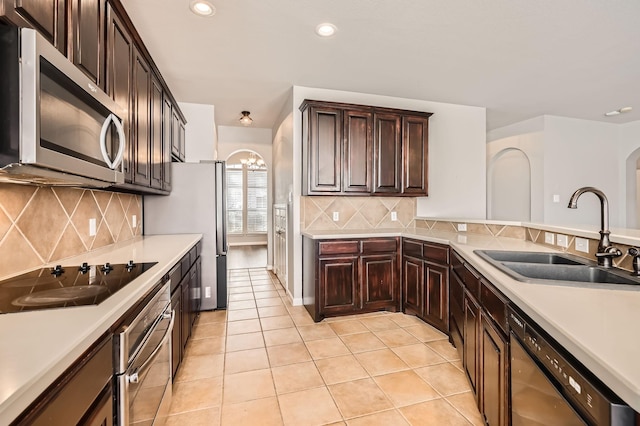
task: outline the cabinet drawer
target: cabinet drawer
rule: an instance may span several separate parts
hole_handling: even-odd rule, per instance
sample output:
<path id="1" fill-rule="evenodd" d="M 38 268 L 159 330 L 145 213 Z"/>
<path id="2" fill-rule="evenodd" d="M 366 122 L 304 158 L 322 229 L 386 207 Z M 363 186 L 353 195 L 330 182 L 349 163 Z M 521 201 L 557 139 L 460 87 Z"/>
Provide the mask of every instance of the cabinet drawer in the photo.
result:
<path id="1" fill-rule="evenodd" d="M 191 266 L 190 253 L 186 253 L 181 260 L 181 275 L 184 277 L 188 272 Z"/>
<path id="2" fill-rule="evenodd" d="M 423 255 L 423 244 L 421 241 L 417 241 L 404 239 L 402 249 L 404 255 L 410 256 L 422 259 Z"/>
<path id="3" fill-rule="evenodd" d="M 507 310 L 508 300 L 496 289 L 490 284 L 481 279 L 481 294 L 480 296 L 481 304 L 489 315 L 503 331 L 506 335 L 508 333 L 507 318 Z"/>
<path id="4" fill-rule="evenodd" d="M 351 254 L 359 254 L 359 241 L 355 240 L 356 241 L 331 241 L 319 242 L 319 250 L 318 248 L 319 255 Z"/>
<path id="5" fill-rule="evenodd" d="M 470 266 L 465 264 L 462 270 L 463 274 L 462 277 L 465 287 L 469 290 L 470 294 L 474 296 L 476 300 L 480 300 L 480 275 Z"/>
<path id="6" fill-rule="evenodd" d="M 181 262 L 179 262 L 169 271 L 168 276 L 168 278 L 170 282 L 170 288 L 171 294 L 179 285 L 182 277 L 182 273 Z"/>
<path id="7" fill-rule="evenodd" d="M 193 264 L 196 260 L 198 256 L 198 250 L 197 246 L 195 246 L 189 251 L 189 255 L 191 264 Z"/>
<path id="8" fill-rule="evenodd" d="M 452 250 L 451 255 L 451 266 L 452 270 L 456 272 L 461 279 L 464 277 L 463 268 L 464 270 L 464 262 L 460 256 L 456 252 Z"/>
<path id="9" fill-rule="evenodd" d="M 397 241 L 394 237 L 393 239 L 370 239 L 362 241 L 362 253 L 368 254 L 372 253 L 393 252 L 397 252 Z"/>
<path id="10" fill-rule="evenodd" d="M 456 273 L 452 273 L 450 281 L 450 287 L 451 301 L 457 303 L 460 307 L 464 306 L 464 284 L 460 280 Z"/>
<path id="11" fill-rule="evenodd" d="M 424 258 L 431 261 L 442 264 L 449 264 L 449 248 L 446 246 L 436 244 L 432 244 L 424 243 Z"/>

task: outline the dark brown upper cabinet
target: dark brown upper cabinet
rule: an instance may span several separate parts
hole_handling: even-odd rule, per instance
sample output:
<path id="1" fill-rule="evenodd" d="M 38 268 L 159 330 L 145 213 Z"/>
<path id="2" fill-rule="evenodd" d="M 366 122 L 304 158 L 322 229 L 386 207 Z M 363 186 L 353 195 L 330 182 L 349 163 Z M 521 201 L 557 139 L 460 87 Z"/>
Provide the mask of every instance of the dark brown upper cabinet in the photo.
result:
<path id="1" fill-rule="evenodd" d="M 432 113 L 408 111 L 385 108 L 320 101 L 305 100 L 301 106 L 303 135 L 303 195 L 361 195 L 392 196 L 403 195 L 414 196 L 427 195 L 428 157 L 428 120 Z"/>
<path id="2" fill-rule="evenodd" d="M 137 49 L 134 49 L 133 80 L 133 109 L 134 113 L 133 128 L 132 156 L 133 160 L 133 183 L 137 185 L 149 187 L 151 183 L 151 160 L 150 91 L 151 73 L 150 68 L 143 56 L 139 53 Z"/>
<path id="3" fill-rule="evenodd" d="M 106 51 L 106 92 L 127 112 L 127 116 L 122 118 L 127 144 L 123 158 L 125 182 L 133 183 L 131 123 L 132 113 L 132 81 L 133 45 L 132 38 L 119 15 L 108 3 L 106 9 L 107 24 Z"/>
<path id="4" fill-rule="evenodd" d="M 4 16 L 16 25 L 23 27 L 34 28 L 41 34 L 61 52 L 66 54 L 66 36 L 67 36 L 65 23 L 66 19 L 67 4 L 66 0 L 0 0 L 0 16 Z"/>
<path id="5" fill-rule="evenodd" d="M 397 194 L 401 192 L 401 182 L 402 148 L 400 134 L 401 136 L 401 118 L 399 114 L 387 113 L 375 113 L 374 120 L 375 125 L 374 130 L 375 136 L 373 161 L 374 173 L 374 182 L 373 193 L 379 194 L 386 193 Z"/>
<path id="6" fill-rule="evenodd" d="M 105 16 L 106 0 L 71 0 L 71 18 L 69 22 L 68 43 L 68 55 L 72 62 L 100 87 L 105 88 L 104 70 L 105 48 Z"/>
<path id="7" fill-rule="evenodd" d="M 152 73 L 150 100 L 151 133 L 150 137 L 151 145 L 150 153 L 151 159 L 151 171 L 150 175 L 151 179 L 150 187 L 162 190 L 163 186 L 163 121 L 163 91 L 158 79 Z"/>

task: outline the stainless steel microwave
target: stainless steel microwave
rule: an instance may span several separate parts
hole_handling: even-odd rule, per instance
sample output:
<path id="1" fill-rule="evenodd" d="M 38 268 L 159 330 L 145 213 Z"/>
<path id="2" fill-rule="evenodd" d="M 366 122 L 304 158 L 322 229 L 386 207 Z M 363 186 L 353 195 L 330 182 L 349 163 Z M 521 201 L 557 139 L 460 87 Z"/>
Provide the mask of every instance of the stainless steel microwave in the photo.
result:
<path id="1" fill-rule="evenodd" d="M 59 51 L 34 30 L 0 25 L 0 126 L 0 181 L 54 185 L 104 187 L 124 182 L 122 159 L 126 148 L 126 140 L 121 120 L 126 112 Z"/>

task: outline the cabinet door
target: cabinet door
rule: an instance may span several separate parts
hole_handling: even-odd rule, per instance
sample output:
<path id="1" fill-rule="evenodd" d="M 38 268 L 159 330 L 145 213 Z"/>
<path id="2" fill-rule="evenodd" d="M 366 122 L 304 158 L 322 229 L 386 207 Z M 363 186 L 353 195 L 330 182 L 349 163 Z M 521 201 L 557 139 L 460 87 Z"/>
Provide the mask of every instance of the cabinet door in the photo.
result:
<path id="1" fill-rule="evenodd" d="M 488 317 L 481 314 L 481 347 L 480 378 L 481 410 L 488 426 L 505 426 L 509 424 L 507 407 L 508 401 L 508 394 L 507 390 L 508 382 L 508 343 Z"/>
<path id="2" fill-rule="evenodd" d="M 320 314 L 324 315 L 341 314 L 351 313 L 360 307 L 357 301 L 358 293 L 358 256 L 344 256 L 342 257 L 320 258 L 318 264 L 319 264 Z"/>
<path id="3" fill-rule="evenodd" d="M 402 145 L 403 167 L 402 190 L 402 194 L 421 195 L 427 195 L 428 191 L 428 118 L 409 116 L 404 116 L 402 119 Z"/>
<path id="4" fill-rule="evenodd" d="M 373 120 L 371 112 L 355 110 L 345 110 L 343 113 L 344 127 L 343 165 L 344 166 L 342 188 L 344 192 L 355 193 L 359 192 L 368 194 L 371 190 L 372 135 L 372 126 Z"/>
<path id="5" fill-rule="evenodd" d="M 176 110 L 173 108 L 171 112 L 172 116 L 172 123 L 171 127 L 172 131 L 172 139 L 171 137 L 172 144 L 171 146 L 172 154 L 175 158 L 179 160 L 180 156 L 180 142 L 179 144 L 180 136 L 179 137 L 180 129 L 180 119 Z"/>
<path id="6" fill-rule="evenodd" d="M 66 9 L 67 4 L 65 0 L 2 0 L 4 12 L 8 19 L 18 26 L 23 27 L 30 27 L 35 29 L 60 51 L 66 54 L 66 33 L 65 29 Z"/>
<path id="7" fill-rule="evenodd" d="M 173 294 L 171 298 L 171 305 L 174 312 L 174 326 L 172 332 L 171 350 L 172 368 L 172 377 L 175 377 L 175 375 L 182 359 L 183 352 L 183 348 L 181 336 L 182 326 L 182 292 L 180 288 L 178 288 Z"/>
<path id="8" fill-rule="evenodd" d="M 412 312 L 421 317 L 424 315 L 424 284 L 423 261 L 409 256 L 403 256 L 403 306 L 406 311 Z"/>
<path id="9" fill-rule="evenodd" d="M 134 95 L 133 104 L 134 116 L 133 125 L 134 129 L 133 134 L 133 151 L 134 165 L 133 182 L 137 185 L 149 187 L 151 183 L 150 126 L 150 83 L 151 79 L 150 68 L 141 54 L 134 48 L 134 62 L 133 73 Z"/>
<path id="10" fill-rule="evenodd" d="M 191 271 L 190 284 L 190 295 L 191 299 L 190 304 L 191 309 L 190 314 L 190 318 L 192 326 L 194 324 L 200 310 L 201 302 L 201 287 L 200 289 L 201 277 L 201 261 L 199 257 L 192 267 Z"/>
<path id="11" fill-rule="evenodd" d="M 181 301 L 182 305 L 181 320 L 181 342 L 183 352 L 186 345 L 191 334 L 190 312 L 189 285 L 189 273 L 183 279 L 181 283 Z"/>
<path id="12" fill-rule="evenodd" d="M 424 262 L 425 282 L 425 308 L 424 316 L 425 320 L 433 325 L 441 331 L 448 334 L 448 288 L 449 274 L 448 267 L 430 262 Z"/>
<path id="13" fill-rule="evenodd" d="M 373 162 L 374 172 L 373 176 L 374 180 L 373 193 L 392 193 L 399 194 L 401 191 L 401 140 L 400 136 L 401 132 L 401 120 L 399 115 L 387 113 L 376 113 L 374 116 L 374 151 Z"/>
<path id="14" fill-rule="evenodd" d="M 464 359 L 463 361 L 465 369 L 470 381 L 477 400 L 480 394 L 477 387 L 478 381 L 478 360 L 480 309 L 478 303 L 467 293 L 465 294 L 464 321 Z"/>
<path id="15" fill-rule="evenodd" d="M 366 310 L 390 308 L 398 309 L 398 288 L 399 278 L 398 269 L 397 256 L 394 252 L 393 254 L 361 256 L 361 272 L 362 280 L 361 287 L 362 291 L 361 296 L 361 307 Z"/>
<path id="16" fill-rule="evenodd" d="M 112 426 L 114 418 L 113 405 L 113 390 L 110 382 L 103 391 L 101 395 L 89 411 L 85 414 L 85 418 L 78 423 L 87 426 Z"/>
<path id="17" fill-rule="evenodd" d="M 115 102 L 120 105 L 127 115 L 122 118 L 127 145 L 124 152 L 123 163 L 125 182 L 129 183 L 133 182 L 132 151 L 130 124 L 131 117 L 132 87 L 131 74 L 133 59 L 133 46 L 131 37 L 120 18 L 111 6 L 107 3 L 107 25 L 106 58 L 107 71 L 106 86 L 107 92 Z"/>
<path id="18" fill-rule="evenodd" d="M 104 75 L 104 44 L 105 0 L 71 0 L 71 16 L 69 34 L 69 42 L 70 58 L 74 64 L 101 88 L 105 88 Z"/>
<path id="19" fill-rule="evenodd" d="M 163 170 L 163 163 L 162 140 L 163 134 L 162 130 L 163 113 L 162 115 L 163 99 L 163 90 L 158 79 L 152 74 L 151 85 L 150 114 L 151 118 L 150 129 L 151 133 L 150 137 L 151 149 L 151 172 L 150 174 L 151 180 L 150 184 L 152 188 L 162 189 L 163 180 L 162 176 Z"/>
<path id="20" fill-rule="evenodd" d="M 341 192 L 342 171 L 342 158 L 341 154 L 342 140 L 342 112 L 340 108 L 313 106 L 307 111 L 308 115 L 307 123 L 309 139 L 307 157 L 305 163 L 308 168 L 305 172 L 308 180 L 308 193 L 321 192 Z"/>
<path id="21" fill-rule="evenodd" d="M 178 121 L 179 127 L 178 133 L 179 141 L 178 139 L 179 145 L 179 159 L 184 162 L 186 157 L 186 135 L 185 124 L 180 118 Z"/>
<path id="22" fill-rule="evenodd" d="M 162 122 L 162 154 L 163 158 L 162 189 L 166 191 L 171 191 L 171 178 L 172 134 L 172 104 L 166 95 L 163 101 Z"/>

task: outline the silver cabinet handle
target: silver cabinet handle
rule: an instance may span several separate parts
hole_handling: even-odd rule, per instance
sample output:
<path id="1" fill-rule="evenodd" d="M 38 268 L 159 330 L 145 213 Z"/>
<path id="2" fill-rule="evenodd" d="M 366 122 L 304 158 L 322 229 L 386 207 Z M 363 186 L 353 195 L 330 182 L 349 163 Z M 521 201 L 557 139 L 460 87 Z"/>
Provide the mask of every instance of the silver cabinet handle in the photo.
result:
<path id="1" fill-rule="evenodd" d="M 106 164 L 113 170 L 119 165 L 122 160 L 126 143 L 122 124 L 114 114 L 110 114 L 105 120 L 102 127 L 100 137 L 100 147 L 103 158 Z M 106 147 L 106 134 L 110 124 L 113 123 L 117 131 L 119 142 L 119 148 L 115 158 L 113 161 L 109 158 Z"/>

